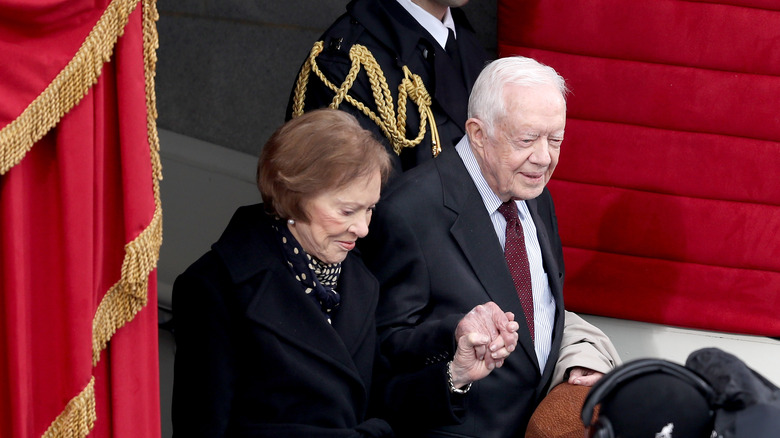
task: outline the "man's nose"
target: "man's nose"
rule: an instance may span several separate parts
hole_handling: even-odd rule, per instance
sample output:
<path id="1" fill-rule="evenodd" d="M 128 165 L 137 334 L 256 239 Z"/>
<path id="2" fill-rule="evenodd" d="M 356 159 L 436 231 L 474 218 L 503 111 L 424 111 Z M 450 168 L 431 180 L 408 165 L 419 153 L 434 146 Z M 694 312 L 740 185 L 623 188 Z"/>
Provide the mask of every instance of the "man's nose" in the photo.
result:
<path id="1" fill-rule="evenodd" d="M 550 144 L 548 139 L 546 137 L 540 138 L 537 143 L 531 156 L 531 161 L 535 164 L 542 166 L 546 166 L 551 163 Z"/>

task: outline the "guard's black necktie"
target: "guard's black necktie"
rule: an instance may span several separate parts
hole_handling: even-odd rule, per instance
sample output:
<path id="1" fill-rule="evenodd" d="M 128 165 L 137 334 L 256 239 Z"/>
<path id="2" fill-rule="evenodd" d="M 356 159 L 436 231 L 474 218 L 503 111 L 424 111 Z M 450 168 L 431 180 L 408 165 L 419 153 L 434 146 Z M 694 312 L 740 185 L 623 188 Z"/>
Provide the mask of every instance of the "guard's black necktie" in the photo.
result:
<path id="1" fill-rule="evenodd" d="M 457 65 L 460 67 L 461 62 L 460 61 L 460 57 L 454 32 L 452 29 L 448 28 L 448 37 L 445 46 L 445 50 L 455 63 Z"/>

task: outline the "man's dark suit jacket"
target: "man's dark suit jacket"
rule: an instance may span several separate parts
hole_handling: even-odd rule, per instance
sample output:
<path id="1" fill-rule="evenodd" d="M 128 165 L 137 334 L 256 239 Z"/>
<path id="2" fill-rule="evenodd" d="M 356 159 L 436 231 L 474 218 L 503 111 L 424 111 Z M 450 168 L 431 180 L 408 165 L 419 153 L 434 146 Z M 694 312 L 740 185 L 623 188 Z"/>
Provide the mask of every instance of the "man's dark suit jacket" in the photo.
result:
<path id="1" fill-rule="evenodd" d="M 394 111 L 398 110 L 398 87 L 404 77 L 403 65 L 420 77 L 433 101 L 432 107 L 443 149 L 453 148 L 464 134 L 469 93 L 478 75 L 488 60 L 488 55 L 477 39 L 463 12 L 456 8 L 451 9 L 457 32 L 457 43 L 460 56 L 460 65 L 454 62 L 429 33 L 395 0 L 354 0 L 347 5 L 347 12 L 335 21 L 318 40 L 324 42 L 324 50 L 317 58 L 318 67 L 332 83 L 339 85 L 345 80 L 351 66 L 349 51 L 354 44 L 364 45 L 368 48 L 381 68 L 393 97 Z M 406 170 L 432 158 L 430 126 L 423 141 L 412 149 L 405 148 L 400 157 L 393 152 L 389 142 L 379 127 L 359 110 L 345 101 L 338 107 L 357 117 L 363 127 L 372 131 L 385 145 L 393 156 L 395 169 Z M 315 75 L 311 74 L 308 81 L 304 111 L 326 107 L 332 102 L 335 93 L 325 86 Z M 362 68 L 349 94 L 365 104 L 378 115 L 374 98 L 366 71 Z M 415 104 L 409 100 L 407 104 L 406 137 L 414 139 L 419 131 L 420 117 Z M 286 115 L 287 120 L 291 117 L 293 100 L 291 96 Z"/>
<path id="2" fill-rule="evenodd" d="M 380 332 L 381 348 L 395 372 L 407 371 L 433 362 L 450 360 L 454 351 L 454 332 L 460 317 L 477 305 L 493 300 L 505 311 L 513 312 L 520 326 L 518 346 L 502 367 L 476 383 L 465 397 L 465 415 L 461 424 L 428 431 L 422 436 L 522 437 L 531 414 L 546 393 L 557 358 L 564 325 L 564 309 L 562 291 L 564 276 L 563 255 L 551 196 L 547 188 L 538 198 L 526 201 L 536 226 L 545 268 L 556 305 L 555 320 L 551 352 L 544 370 L 540 370 L 521 307 L 498 239 L 479 193 L 455 148 L 405 173 L 384 193 L 371 222 L 369 235 L 360 246 L 365 260 L 380 282 L 381 292 L 377 321 Z M 416 436 L 412 424 L 392 423 L 399 436 Z"/>

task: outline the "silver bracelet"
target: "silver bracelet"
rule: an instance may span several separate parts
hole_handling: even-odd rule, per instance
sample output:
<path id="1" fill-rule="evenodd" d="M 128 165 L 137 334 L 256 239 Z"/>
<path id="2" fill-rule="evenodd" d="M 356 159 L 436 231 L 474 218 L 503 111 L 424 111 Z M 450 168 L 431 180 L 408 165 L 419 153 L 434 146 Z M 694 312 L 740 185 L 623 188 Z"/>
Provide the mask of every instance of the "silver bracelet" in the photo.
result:
<path id="1" fill-rule="evenodd" d="M 466 394 L 470 389 L 473 383 L 469 383 L 462 388 L 456 388 L 453 383 L 453 379 L 452 374 L 450 370 L 452 365 L 452 361 L 449 361 L 446 366 L 446 370 L 448 381 L 449 389 L 451 393 L 460 394 Z"/>

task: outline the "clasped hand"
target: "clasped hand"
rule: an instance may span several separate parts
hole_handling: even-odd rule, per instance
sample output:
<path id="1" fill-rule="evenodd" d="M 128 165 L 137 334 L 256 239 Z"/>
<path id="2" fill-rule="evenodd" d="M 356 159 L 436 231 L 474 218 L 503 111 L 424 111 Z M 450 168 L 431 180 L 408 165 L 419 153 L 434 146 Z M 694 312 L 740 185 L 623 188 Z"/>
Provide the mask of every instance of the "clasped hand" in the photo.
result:
<path id="1" fill-rule="evenodd" d="M 516 347 L 518 339 L 517 331 L 519 327 L 512 312 L 503 312 L 495 302 L 488 302 L 474 308 L 462 318 L 456 329 L 455 336 L 457 347 L 450 369 L 454 386 L 458 388 L 485 377 L 494 369 L 502 366 L 504 361 Z"/>

